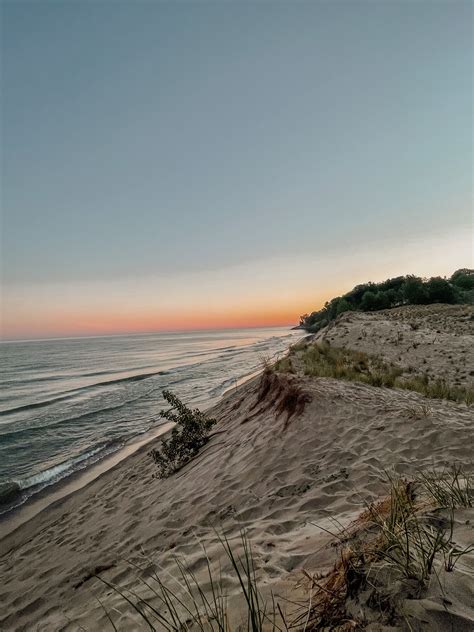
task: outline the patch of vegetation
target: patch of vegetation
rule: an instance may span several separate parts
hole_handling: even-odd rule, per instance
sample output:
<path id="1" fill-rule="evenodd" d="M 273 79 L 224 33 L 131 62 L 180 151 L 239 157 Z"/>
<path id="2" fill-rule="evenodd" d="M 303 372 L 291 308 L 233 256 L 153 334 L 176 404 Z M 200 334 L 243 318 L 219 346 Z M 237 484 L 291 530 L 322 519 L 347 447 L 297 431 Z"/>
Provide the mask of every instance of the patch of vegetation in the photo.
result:
<path id="1" fill-rule="evenodd" d="M 428 404 L 422 403 L 422 404 L 410 406 L 405 411 L 406 416 L 411 419 L 421 419 L 429 417 L 432 413 L 432 409 Z"/>
<path id="2" fill-rule="evenodd" d="M 417 392 L 429 398 L 436 399 L 444 399 L 453 401 L 466 403 L 469 407 L 474 401 L 474 389 L 469 387 L 455 386 L 450 385 L 446 381 L 439 379 L 431 381 L 425 375 L 412 378 L 403 378 L 396 380 L 395 385 L 396 387 Z"/>
<path id="3" fill-rule="evenodd" d="M 443 528 L 430 526 L 419 513 L 421 503 L 416 503 L 413 484 L 399 479 L 391 480 L 390 501 L 387 511 L 383 504 L 370 505 L 368 512 L 371 521 L 376 527 L 378 532 L 373 551 L 374 564 L 384 564 L 394 571 L 395 575 L 415 582 L 414 587 L 416 596 L 426 584 L 431 574 L 435 557 L 439 552 L 447 549 L 451 542 Z M 371 572 L 376 572 L 378 568 L 372 567 Z"/>
<path id="4" fill-rule="evenodd" d="M 300 326 L 310 332 L 316 332 L 327 325 L 341 314 L 347 311 L 375 311 L 405 305 L 419 305 L 436 303 L 461 304 L 474 304 L 474 270 L 466 269 L 459 269 L 449 279 L 438 277 L 425 279 L 411 275 L 392 278 L 380 283 L 371 282 L 358 285 L 349 292 L 326 303 L 322 309 L 300 317 Z"/>
<path id="5" fill-rule="evenodd" d="M 465 403 L 470 406 L 474 400 L 474 389 L 469 387 L 453 386 L 440 379 L 431 381 L 426 374 L 412 377 L 403 376 L 404 371 L 401 367 L 384 362 L 379 358 L 365 353 L 344 348 L 333 347 L 326 342 L 321 343 L 309 344 L 300 354 L 306 375 L 316 377 L 329 377 L 353 381 L 357 381 L 374 386 L 394 387 L 414 391 L 433 399 L 444 399 Z"/>
<path id="6" fill-rule="evenodd" d="M 153 449 L 150 453 L 159 469 L 158 476 L 163 479 L 180 469 L 194 457 L 208 440 L 210 430 L 215 425 L 216 420 L 208 417 L 198 409 L 190 409 L 172 392 L 165 390 L 162 395 L 171 407 L 160 412 L 161 417 L 176 424 L 171 433 L 171 438 L 163 440 L 160 448 Z"/>
<path id="7" fill-rule="evenodd" d="M 391 387 L 395 385 L 395 381 L 403 372 L 401 368 L 386 363 L 375 357 L 362 352 L 332 346 L 325 342 L 309 345 L 302 354 L 305 375 L 317 377 L 329 377 L 354 381 L 358 381 L 375 386 L 384 386 Z"/>
<path id="8" fill-rule="evenodd" d="M 276 362 L 274 366 L 275 370 L 280 372 L 287 373 L 293 373 L 295 372 L 290 355 L 287 355 Z"/>
<path id="9" fill-rule="evenodd" d="M 436 564 L 444 563 L 445 571 L 450 572 L 461 557 L 473 551 L 474 547 L 460 549 L 453 540 L 454 516 L 451 510 L 446 520 L 432 521 L 428 509 L 452 509 L 457 506 L 471 506 L 462 504 L 458 493 L 462 490 L 462 502 L 466 502 L 466 493 L 471 498 L 472 490 L 467 490 L 461 482 L 467 477 L 457 466 L 447 484 L 443 484 L 443 494 L 435 497 L 428 491 L 439 482 L 446 479 L 442 474 L 433 473 L 427 488 L 425 476 L 413 481 L 389 477 L 389 495 L 381 501 L 371 504 L 355 522 L 335 536 L 340 548 L 340 553 L 333 569 L 324 577 L 305 574 L 310 581 L 311 598 L 309 612 L 304 611 L 295 622 L 305 622 L 305 630 L 334 629 L 346 629 L 344 625 L 351 624 L 347 629 L 356 629 L 365 623 L 355 619 L 347 610 L 347 601 L 365 592 L 363 607 L 374 609 L 386 624 L 397 623 L 397 601 L 400 592 L 411 598 L 418 598 L 430 580 Z M 390 588 L 398 582 L 398 588 L 395 595 Z M 363 609 L 359 605 L 359 611 L 363 617 Z"/>

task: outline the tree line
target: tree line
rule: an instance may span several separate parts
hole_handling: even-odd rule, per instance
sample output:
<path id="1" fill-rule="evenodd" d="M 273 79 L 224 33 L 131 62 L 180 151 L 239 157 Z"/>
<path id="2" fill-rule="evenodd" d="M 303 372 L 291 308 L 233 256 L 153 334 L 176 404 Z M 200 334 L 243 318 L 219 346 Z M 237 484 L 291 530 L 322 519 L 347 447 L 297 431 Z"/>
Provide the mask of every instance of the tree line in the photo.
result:
<path id="1" fill-rule="evenodd" d="M 395 277 L 379 283 L 370 282 L 358 285 L 342 296 L 334 298 L 330 301 L 326 302 L 323 308 L 310 314 L 305 314 L 300 317 L 300 326 L 310 332 L 315 332 L 325 326 L 343 312 L 350 311 L 374 311 L 406 305 L 419 305 L 435 303 L 462 304 L 474 304 L 474 270 L 464 268 L 456 271 L 449 279 L 441 277 L 433 277 L 426 279 L 412 275 Z"/>

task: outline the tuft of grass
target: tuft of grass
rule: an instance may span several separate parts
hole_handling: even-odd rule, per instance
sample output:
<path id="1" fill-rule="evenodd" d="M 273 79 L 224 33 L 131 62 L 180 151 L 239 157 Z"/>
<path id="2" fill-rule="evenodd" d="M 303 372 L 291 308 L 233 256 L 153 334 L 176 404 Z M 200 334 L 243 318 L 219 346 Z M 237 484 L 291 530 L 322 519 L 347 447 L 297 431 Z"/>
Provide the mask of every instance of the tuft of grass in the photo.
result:
<path id="1" fill-rule="evenodd" d="M 367 603 L 367 607 L 373 607 L 390 622 L 396 614 L 396 595 L 393 602 L 388 584 L 400 580 L 412 596 L 417 597 L 427 585 L 434 570 L 435 561 L 443 563 L 447 572 L 452 571 L 460 558 L 473 551 L 474 547 L 460 549 L 453 540 L 454 507 L 470 505 L 472 488 L 465 483 L 469 478 L 457 465 L 448 477 L 433 473 L 428 476 L 422 474 L 415 482 L 388 476 L 389 492 L 387 497 L 371 505 L 347 528 L 335 535 L 341 549 L 333 569 L 324 577 L 319 577 L 303 572 L 310 583 L 310 607 L 303 610 L 295 619 L 296 625 L 306 621 L 305 630 L 334 629 L 358 629 L 364 622 L 350 615 L 346 608 L 346 602 L 365 589 L 370 589 L 370 599 Z M 431 506 L 416 491 L 423 486 L 431 494 L 430 501 L 434 501 L 437 507 L 451 509 L 449 519 L 433 521 L 426 511 Z"/>
<path id="2" fill-rule="evenodd" d="M 426 523 L 419 513 L 420 505 L 415 501 L 412 484 L 400 479 L 390 479 L 390 502 L 387 512 L 381 512 L 375 506 L 370 509 L 371 517 L 379 532 L 373 548 L 373 557 L 375 563 L 379 562 L 388 567 L 397 575 L 408 580 L 414 580 L 420 591 L 426 584 L 432 571 L 434 559 L 439 552 L 447 549 L 449 543 L 444 530 L 440 527 L 434 527 Z"/>
<path id="3" fill-rule="evenodd" d="M 143 567 L 136 563 L 128 562 L 133 568 L 142 590 L 142 594 L 116 585 L 97 575 L 95 577 L 122 598 L 123 605 L 138 614 L 146 629 L 154 631 L 163 630 L 170 632 L 231 632 L 227 603 L 227 595 L 220 566 L 211 562 L 204 546 L 201 544 L 206 565 L 207 578 L 204 582 L 199 580 L 189 566 L 181 560 L 176 559 L 176 578 L 163 579 L 163 575 L 149 559 L 145 558 Z M 225 535 L 217 536 L 231 567 L 231 574 L 236 581 L 240 598 L 244 605 L 247 616 L 247 632 L 282 632 L 288 629 L 283 612 L 273 596 L 270 604 L 262 595 L 257 579 L 255 556 L 245 532 L 241 530 L 240 539 L 240 554 Z M 101 604 L 114 629 L 118 630 L 117 623 L 113 621 L 112 613 L 102 601 Z"/>
<path id="4" fill-rule="evenodd" d="M 469 508 L 473 507 L 474 491 L 473 480 L 469 473 L 463 471 L 460 465 L 453 465 L 452 467 L 441 472 L 437 471 L 421 472 L 419 478 L 421 484 L 430 498 L 440 507 L 458 508 L 459 507 Z"/>
<path id="5" fill-rule="evenodd" d="M 408 418 L 413 419 L 420 419 L 429 417 L 433 413 L 431 408 L 427 403 L 422 403 L 422 404 L 410 406 L 405 410 L 405 414 Z"/>

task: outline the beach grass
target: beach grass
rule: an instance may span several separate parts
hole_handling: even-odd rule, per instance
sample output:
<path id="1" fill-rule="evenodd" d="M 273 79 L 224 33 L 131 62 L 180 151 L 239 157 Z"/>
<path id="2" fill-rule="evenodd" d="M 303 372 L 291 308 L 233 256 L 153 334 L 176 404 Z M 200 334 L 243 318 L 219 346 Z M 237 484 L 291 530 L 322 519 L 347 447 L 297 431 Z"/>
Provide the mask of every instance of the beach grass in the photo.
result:
<path id="1" fill-rule="evenodd" d="M 435 571 L 435 564 L 449 572 L 453 571 L 459 559 L 473 551 L 474 547 L 459 548 L 453 539 L 454 507 L 472 507 L 473 492 L 468 476 L 460 466 L 454 466 L 448 471 L 433 471 L 429 475 L 421 474 L 416 480 L 408 481 L 402 478 L 388 476 L 389 495 L 378 502 L 370 504 L 350 526 L 333 535 L 341 550 L 333 569 L 323 578 L 305 571 L 306 577 L 309 581 L 310 609 L 302 608 L 293 622 L 308 630 L 331 629 L 355 629 L 363 623 L 349 613 L 346 607 L 347 601 L 366 590 L 370 593 L 367 603 L 385 613 L 388 620 L 394 620 L 396 613 L 397 594 L 403 592 L 410 598 L 419 598 Z M 449 510 L 446 520 L 433 520 L 432 510 Z"/>
<path id="2" fill-rule="evenodd" d="M 473 507 L 474 493 L 474 482 L 471 475 L 456 464 L 441 471 L 433 470 L 420 473 L 420 480 L 424 488 L 427 493 L 437 505 L 445 507 L 460 508 L 458 507 L 469 508 Z"/>
<path id="3" fill-rule="evenodd" d="M 204 547 L 201 543 L 207 578 L 199 580 L 184 560 L 176 558 L 176 572 L 173 578 L 168 572 L 165 579 L 156 565 L 147 556 L 143 561 L 143 566 L 130 561 L 142 591 L 132 590 L 113 584 L 96 574 L 96 578 L 121 598 L 124 604 L 138 615 L 145 628 L 152 631 L 183 632 L 191 631 L 208 632 L 233 632 L 228 609 L 228 598 L 219 561 L 213 564 Z M 273 596 L 268 600 L 263 597 L 258 583 L 255 557 L 251 544 L 244 531 L 241 531 L 239 540 L 234 544 L 224 535 L 217 534 L 223 552 L 230 564 L 230 572 L 238 588 L 242 608 L 246 615 L 246 631 L 251 632 L 282 632 L 288 629 L 282 609 Z M 101 600 L 101 605 L 106 611 L 107 617 L 114 629 L 118 629 L 111 612 Z"/>
<path id="4" fill-rule="evenodd" d="M 346 348 L 335 347 L 325 342 L 306 344 L 295 351 L 290 351 L 289 355 L 282 359 L 275 365 L 275 369 L 282 372 L 295 372 L 295 366 L 297 359 L 302 363 L 304 375 L 315 377 L 327 377 L 361 382 L 372 386 L 404 389 L 414 391 L 432 399 L 443 399 L 472 405 L 474 401 L 474 388 L 452 385 L 442 379 L 432 380 L 425 374 L 407 377 L 404 373 L 404 369 L 394 364 L 386 362 L 376 356 Z"/>

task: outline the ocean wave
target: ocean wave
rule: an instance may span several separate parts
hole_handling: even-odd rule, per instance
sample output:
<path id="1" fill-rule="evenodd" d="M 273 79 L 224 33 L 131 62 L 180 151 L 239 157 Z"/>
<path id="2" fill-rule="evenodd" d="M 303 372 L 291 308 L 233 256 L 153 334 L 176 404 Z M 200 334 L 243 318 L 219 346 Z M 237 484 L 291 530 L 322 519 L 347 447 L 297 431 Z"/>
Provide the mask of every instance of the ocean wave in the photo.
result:
<path id="1" fill-rule="evenodd" d="M 15 481 L 22 491 L 31 488 L 44 487 L 63 478 L 69 473 L 77 470 L 80 465 L 98 455 L 104 456 L 104 453 L 109 453 L 119 448 L 123 443 L 123 439 L 119 438 L 114 440 L 101 444 L 79 455 L 49 468 L 43 471 L 25 478 Z"/>
<path id="2" fill-rule="evenodd" d="M 28 498 L 48 487 L 102 459 L 106 456 L 113 453 L 123 446 L 124 438 L 118 438 L 107 442 L 103 443 L 85 452 L 36 474 L 15 480 L 6 481 L 0 485 L 0 514 L 10 510 L 24 503 Z"/>
<path id="3" fill-rule="evenodd" d="M 48 424 L 44 424 L 36 426 L 29 426 L 15 430 L 0 432 L 0 436 L 3 442 L 13 438 L 17 439 L 23 435 L 30 437 L 35 433 L 43 433 L 48 429 L 76 422 L 99 415 L 102 413 L 106 412 L 119 410 L 144 398 L 150 395 L 155 389 L 153 389 L 143 394 L 138 397 L 132 398 L 118 404 L 107 406 L 94 410 L 90 410 L 80 415 L 63 418 Z"/>
<path id="4" fill-rule="evenodd" d="M 38 402 L 33 402 L 0 411 L 0 416 L 6 416 L 15 413 L 34 409 L 48 406 L 56 402 L 65 400 L 71 397 L 71 395 L 65 395 Z"/>
<path id="5" fill-rule="evenodd" d="M 63 401 L 71 398 L 78 394 L 98 387 L 117 384 L 116 383 L 141 381 L 157 375 L 168 375 L 171 371 L 162 370 L 153 372 L 145 373 L 99 382 L 67 391 L 65 391 L 61 396 L 38 402 L 33 402 L 8 409 L 0 411 L 0 416 L 4 416 L 19 412 L 48 406 L 59 401 Z"/>

